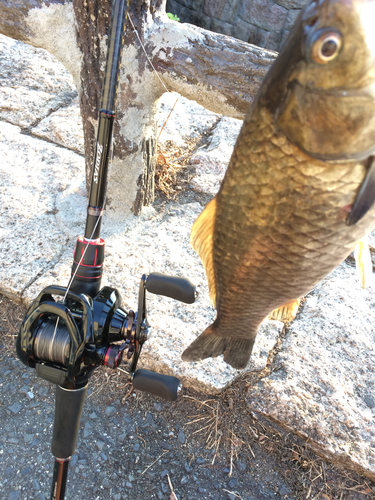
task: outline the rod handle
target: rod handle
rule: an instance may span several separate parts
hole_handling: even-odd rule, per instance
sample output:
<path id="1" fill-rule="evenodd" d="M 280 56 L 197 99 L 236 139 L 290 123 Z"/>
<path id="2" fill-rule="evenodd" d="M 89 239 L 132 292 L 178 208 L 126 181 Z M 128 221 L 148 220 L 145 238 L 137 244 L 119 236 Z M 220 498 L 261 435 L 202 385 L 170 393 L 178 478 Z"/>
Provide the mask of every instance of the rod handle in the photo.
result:
<path id="1" fill-rule="evenodd" d="M 88 383 L 84 387 L 74 390 L 69 390 L 65 389 L 60 386 L 56 386 L 55 409 L 55 416 L 52 443 L 52 454 L 57 458 L 62 459 L 66 459 L 73 455 L 76 447 L 81 417 L 83 406 L 87 393 Z"/>
<path id="2" fill-rule="evenodd" d="M 133 380 L 133 386 L 135 389 L 150 393 L 169 401 L 176 401 L 177 399 L 180 388 L 180 381 L 177 377 L 166 375 L 143 369 L 139 369 L 134 373 Z"/>
<path id="3" fill-rule="evenodd" d="M 146 284 L 145 286 L 147 291 L 154 294 L 166 296 L 185 303 L 191 304 L 195 302 L 196 294 L 196 287 L 188 278 L 170 276 L 157 272 L 152 272 L 147 278 Z"/>

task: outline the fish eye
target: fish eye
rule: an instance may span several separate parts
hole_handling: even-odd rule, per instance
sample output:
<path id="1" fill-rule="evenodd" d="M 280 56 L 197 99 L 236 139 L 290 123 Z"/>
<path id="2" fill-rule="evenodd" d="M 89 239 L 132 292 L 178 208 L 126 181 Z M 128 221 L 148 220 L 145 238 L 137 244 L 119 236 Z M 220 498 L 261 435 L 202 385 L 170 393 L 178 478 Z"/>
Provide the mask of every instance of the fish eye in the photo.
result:
<path id="1" fill-rule="evenodd" d="M 311 38 L 308 42 L 309 54 L 312 61 L 318 64 L 326 64 L 336 58 L 341 48 L 342 44 L 342 39 L 341 35 L 338 31 L 332 30 L 322 29 L 312 34 Z"/>

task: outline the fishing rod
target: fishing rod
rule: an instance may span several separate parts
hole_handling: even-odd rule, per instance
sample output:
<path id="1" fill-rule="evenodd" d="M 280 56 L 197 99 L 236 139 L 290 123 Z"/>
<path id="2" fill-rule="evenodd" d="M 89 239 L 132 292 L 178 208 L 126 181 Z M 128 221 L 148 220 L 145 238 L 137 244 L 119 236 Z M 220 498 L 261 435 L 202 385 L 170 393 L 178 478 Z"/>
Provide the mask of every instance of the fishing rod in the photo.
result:
<path id="1" fill-rule="evenodd" d="M 108 49 L 98 126 L 96 146 L 84 236 L 78 237 L 74 253 L 70 282 L 67 287 L 51 285 L 42 290 L 29 308 L 21 326 L 17 339 L 17 355 L 25 365 L 35 369 L 38 376 L 56 385 L 55 414 L 52 443 L 52 450 L 55 460 L 50 500 L 64 500 L 69 462 L 76 447 L 82 411 L 88 388 L 88 380 L 98 366 L 104 366 L 116 369 L 125 357 L 129 365 L 128 376 L 135 389 L 148 392 L 171 401 L 176 400 L 181 386 L 178 378 L 136 368 L 143 344 L 149 338 L 150 328 L 146 314 L 146 292 L 167 296 L 186 303 L 194 303 L 196 296 L 195 286 L 186 278 L 168 276 L 157 272 L 142 276 L 139 287 L 137 312 L 122 309 L 120 292 L 111 287 L 100 288 L 104 262 L 105 242 L 100 236 L 102 217 L 105 208 L 108 170 L 112 148 L 113 125 L 116 115 L 116 102 L 128 4 L 126 0 L 114 0 L 108 39 Z"/>

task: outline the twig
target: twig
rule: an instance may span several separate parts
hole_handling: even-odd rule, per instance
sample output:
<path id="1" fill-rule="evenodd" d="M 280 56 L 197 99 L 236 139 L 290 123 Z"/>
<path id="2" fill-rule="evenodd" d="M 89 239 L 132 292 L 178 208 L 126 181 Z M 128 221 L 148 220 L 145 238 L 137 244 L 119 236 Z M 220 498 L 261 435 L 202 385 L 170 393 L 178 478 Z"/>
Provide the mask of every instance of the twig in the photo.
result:
<path id="1" fill-rule="evenodd" d="M 235 496 L 236 497 L 242 500 L 242 498 L 237 492 L 233 492 L 225 489 L 223 489 L 223 491 Z"/>
<path id="2" fill-rule="evenodd" d="M 94 391 L 87 396 L 86 399 L 90 398 L 92 395 L 97 394 L 102 391 L 105 386 L 108 385 L 108 384 L 110 380 L 108 378 L 107 382 L 106 382 L 100 386 L 98 390 Z"/>
<path id="3" fill-rule="evenodd" d="M 188 422 L 185 424 L 187 425 L 198 422 L 198 421 L 205 420 L 206 420 L 210 417 L 202 417 L 200 418 L 199 418 L 195 420 Z"/>
<path id="4" fill-rule="evenodd" d="M 145 439 L 139 434 L 137 434 L 137 437 L 141 439 L 144 443 L 144 448 L 146 449 L 147 444 Z"/>
<path id="5" fill-rule="evenodd" d="M 211 427 L 212 424 L 210 424 L 202 428 L 197 430 L 192 433 L 193 435 L 199 433 L 204 430 L 210 427 Z"/>
<path id="6" fill-rule="evenodd" d="M 257 438 L 259 438 L 259 436 L 255 430 L 254 432 L 254 430 L 249 424 L 249 428 L 254 436 Z"/>
<path id="7" fill-rule="evenodd" d="M 166 450 L 165 452 L 161 454 L 158 458 L 147 467 L 141 474 L 142 475 L 149 469 L 163 456 L 167 453 L 169 453 L 169 450 Z"/>
<path id="8" fill-rule="evenodd" d="M 231 477 L 233 470 L 233 454 L 234 446 L 232 440 L 231 442 L 231 448 L 230 465 L 230 470 L 228 476 Z"/>
<path id="9" fill-rule="evenodd" d="M 193 400 L 200 404 L 200 406 L 206 406 L 211 409 L 214 410 L 214 408 L 206 403 L 212 401 L 217 401 L 213 399 L 206 400 L 202 402 L 195 398 L 187 395 L 183 395 L 184 398 L 188 398 Z"/>
<path id="10" fill-rule="evenodd" d="M 159 141 L 160 136 L 169 118 L 175 107 L 175 106 L 179 99 L 179 97 L 178 97 L 175 102 L 166 119 L 160 131 L 158 136 L 157 141 Z"/>
<path id="11" fill-rule="evenodd" d="M 174 494 L 174 489 L 172 483 L 170 479 L 169 474 L 167 474 L 167 477 L 170 489 L 171 489 L 171 493 L 170 500 L 178 500 L 178 499 L 175 493 Z"/>
<path id="12" fill-rule="evenodd" d="M 127 382 L 129 383 L 125 384 L 124 388 L 128 385 L 130 385 L 130 389 L 128 391 L 123 397 L 121 400 L 121 402 L 123 405 L 128 398 L 132 392 L 133 391 L 133 387 L 132 382 Z"/>
<path id="13" fill-rule="evenodd" d="M 127 375 L 129 375 L 129 372 L 126 371 L 119 367 L 117 367 L 117 371 L 118 370 L 126 374 Z"/>
<path id="14" fill-rule="evenodd" d="M 211 466 L 212 465 L 214 465 L 214 462 L 216 458 L 217 454 L 221 439 L 222 435 L 220 433 L 219 438 L 217 441 L 217 444 L 214 456 L 212 462 Z"/>

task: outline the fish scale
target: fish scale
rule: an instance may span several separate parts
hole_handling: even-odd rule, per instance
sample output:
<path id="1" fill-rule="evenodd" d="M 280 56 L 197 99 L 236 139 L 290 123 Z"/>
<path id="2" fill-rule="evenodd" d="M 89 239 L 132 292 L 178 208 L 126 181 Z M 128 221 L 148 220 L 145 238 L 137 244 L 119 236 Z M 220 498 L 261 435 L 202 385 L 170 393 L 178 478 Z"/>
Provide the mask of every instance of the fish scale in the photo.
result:
<path id="1" fill-rule="evenodd" d="M 285 311 L 344 260 L 375 224 L 375 162 L 371 156 L 375 151 L 375 134 L 373 125 L 375 114 L 375 38 L 362 27 L 363 12 L 375 14 L 375 0 L 324 0 L 308 4 L 297 20 L 288 40 L 266 77 L 246 117 L 218 194 L 207 206 L 194 224 L 190 241 L 199 254 L 205 267 L 211 299 L 217 311 L 217 318 L 183 353 L 182 358 L 189 362 L 223 354 L 226 362 L 236 368 L 244 368 L 248 362 L 260 324 L 272 311 L 285 305 Z M 327 124 L 340 127 L 332 131 Z M 351 83 L 346 87 L 345 74 Z"/>

